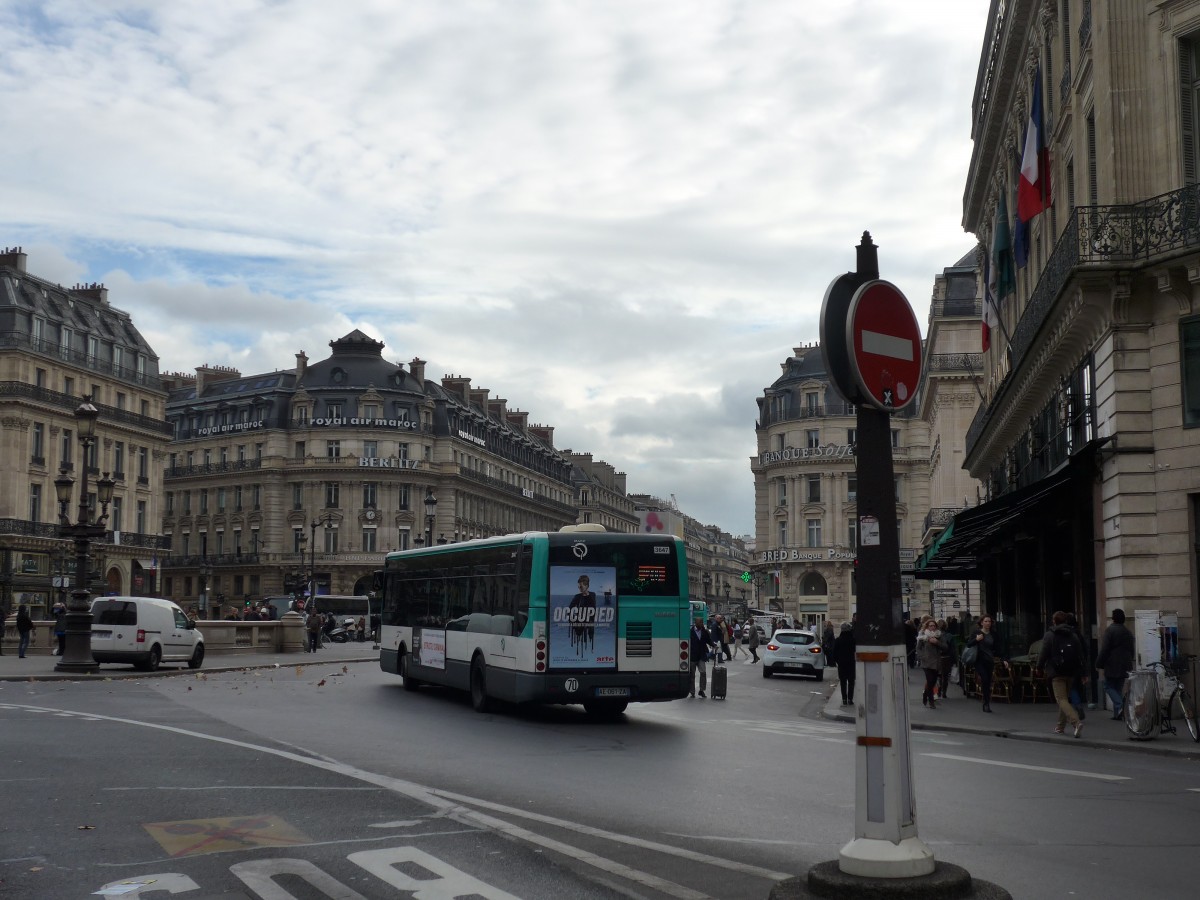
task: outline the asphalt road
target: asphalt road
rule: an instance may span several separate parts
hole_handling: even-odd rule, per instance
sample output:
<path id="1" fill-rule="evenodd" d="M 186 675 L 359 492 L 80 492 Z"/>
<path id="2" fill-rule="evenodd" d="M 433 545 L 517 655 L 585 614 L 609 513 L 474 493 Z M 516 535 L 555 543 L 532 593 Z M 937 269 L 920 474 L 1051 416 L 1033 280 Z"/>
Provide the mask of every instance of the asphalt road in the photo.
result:
<path id="1" fill-rule="evenodd" d="M 0 683 L 0 795 L 0 898 L 83 898 L 123 880 L 155 879 L 146 889 L 123 896 L 287 900 L 382 898 L 764 898 L 773 882 L 833 858 L 854 833 L 854 726 L 816 718 L 829 686 L 792 678 L 761 679 L 758 669 L 733 663 L 729 701 L 691 700 L 632 707 L 622 722 L 594 722 L 577 707 L 509 709 L 478 716 L 463 696 L 433 688 L 410 693 L 371 663 L 330 664 L 95 683 Z M 1023 898 L 1193 897 L 1200 802 L 1197 763 L 1058 743 L 1019 742 L 984 736 L 918 731 L 911 736 L 921 837 L 938 856 Z"/>

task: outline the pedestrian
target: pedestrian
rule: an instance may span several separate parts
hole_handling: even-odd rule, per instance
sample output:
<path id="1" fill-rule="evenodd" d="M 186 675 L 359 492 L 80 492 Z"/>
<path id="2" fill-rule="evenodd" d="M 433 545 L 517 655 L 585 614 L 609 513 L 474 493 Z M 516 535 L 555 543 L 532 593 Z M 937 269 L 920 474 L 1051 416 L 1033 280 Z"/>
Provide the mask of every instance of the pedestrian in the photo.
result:
<path id="1" fill-rule="evenodd" d="M 1112 624 L 1105 630 L 1096 663 L 1097 668 L 1103 670 L 1105 692 L 1112 703 L 1113 711 L 1113 719 L 1121 719 L 1123 714 L 1123 687 L 1128 674 L 1134 668 L 1135 648 L 1133 635 L 1124 625 L 1126 617 L 1122 609 L 1118 608 L 1113 610 L 1111 618 Z"/>
<path id="2" fill-rule="evenodd" d="M 55 603 L 52 609 L 52 614 L 54 618 L 54 632 L 57 643 L 57 647 L 52 655 L 61 656 L 65 653 L 66 629 L 66 622 L 67 610 L 65 604 L 60 601 Z"/>
<path id="3" fill-rule="evenodd" d="M 732 628 L 729 622 L 721 615 L 717 616 L 721 624 L 722 630 L 722 640 L 721 647 L 727 661 L 731 661 L 733 657 L 729 645 L 733 643 L 734 637 Z"/>
<path id="4" fill-rule="evenodd" d="M 316 652 L 320 645 L 322 629 L 325 621 L 319 612 L 314 611 L 309 614 L 307 621 L 308 645 L 306 652 Z"/>
<path id="5" fill-rule="evenodd" d="M 948 631 L 949 623 L 944 620 L 938 620 L 938 627 L 944 634 L 938 646 L 941 654 L 937 695 L 940 699 L 944 700 L 948 698 L 949 678 L 956 662 L 956 648 L 954 636 Z"/>
<path id="6" fill-rule="evenodd" d="M 836 637 L 832 622 L 828 620 L 826 620 L 822 638 L 822 649 L 824 654 L 826 667 L 830 667 L 834 665 L 833 658 L 833 648 Z"/>
<path id="7" fill-rule="evenodd" d="M 24 658 L 30 642 L 30 637 L 33 626 L 33 622 L 27 604 L 21 603 L 18 607 L 16 618 L 16 626 L 18 634 L 18 654 L 19 658 Z"/>
<path id="8" fill-rule="evenodd" d="M 1070 701 L 1070 694 L 1075 678 L 1080 676 L 1086 685 L 1087 677 L 1084 668 L 1085 653 L 1078 633 L 1067 624 L 1067 613 L 1060 610 L 1053 614 L 1051 627 L 1045 634 L 1037 666 L 1047 674 L 1059 711 L 1054 733 L 1063 734 L 1068 723 L 1072 726 L 1074 737 L 1081 737 L 1083 723 L 1077 711 Z"/>
<path id="9" fill-rule="evenodd" d="M 919 664 L 925 674 L 925 685 L 922 697 L 923 705 L 931 709 L 936 709 L 935 693 L 940 675 L 942 633 L 939 629 L 937 623 L 930 615 L 923 620 L 917 640 L 917 653 Z"/>
<path id="10" fill-rule="evenodd" d="M 752 619 L 747 621 L 746 627 L 749 629 L 749 636 L 747 644 L 749 652 L 752 657 L 752 664 L 760 661 L 756 651 L 760 642 L 759 627 L 757 623 Z"/>
<path id="11" fill-rule="evenodd" d="M 943 630 L 953 637 L 957 638 L 961 632 L 961 626 L 956 616 L 950 615 L 946 621 L 946 626 Z"/>
<path id="12" fill-rule="evenodd" d="M 1080 645 L 1084 650 L 1084 664 L 1080 673 L 1073 681 L 1070 696 L 1070 701 L 1077 713 L 1078 717 L 1082 720 L 1086 718 L 1085 705 L 1085 682 L 1081 677 L 1086 673 L 1090 672 L 1092 668 L 1090 664 L 1088 649 L 1088 643 L 1084 638 L 1073 613 L 1067 612 L 1066 625 L 1075 632 L 1079 639 Z"/>
<path id="13" fill-rule="evenodd" d="M 705 628 L 701 617 L 695 617 L 690 633 L 690 685 L 689 698 L 694 698 L 696 694 L 696 677 L 699 672 L 699 696 L 704 699 L 707 686 L 707 659 L 713 643 L 709 630 Z"/>
<path id="14" fill-rule="evenodd" d="M 741 654 L 748 655 L 742 646 L 743 625 L 734 619 L 731 627 L 732 633 L 732 648 L 733 646 L 732 656 L 735 657 Z"/>
<path id="15" fill-rule="evenodd" d="M 370 617 L 371 637 L 373 642 L 378 642 L 381 622 L 381 615 L 378 613 L 373 613 Z"/>
<path id="16" fill-rule="evenodd" d="M 856 643 L 853 630 L 853 625 L 849 622 L 845 622 L 841 625 L 840 632 L 835 640 L 832 655 L 837 669 L 842 699 L 842 706 L 849 706 L 853 704 L 856 675 Z"/>
<path id="17" fill-rule="evenodd" d="M 985 615 L 979 620 L 979 624 L 968 641 L 968 645 L 976 648 L 977 655 L 974 664 L 974 669 L 980 686 L 982 701 L 982 711 L 989 713 L 993 712 L 990 705 L 996 646 L 996 639 L 993 632 L 994 620 L 990 615 Z"/>
<path id="18" fill-rule="evenodd" d="M 366 621 L 364 616 L 359 616 L 356 621 L 356 640 L 359 642 L 365 642 L 366 625 Z"/>
<path id="19" fill-rule="evenodd" d="M 723 658 L 724 654 L 728 653 L 728 648 L 725 642 L 725 633 L 720 614 L 716 614 L 709 622 L 709 634 L 711 642 L 714 648 L 715 660 L 719 663 Z"/>

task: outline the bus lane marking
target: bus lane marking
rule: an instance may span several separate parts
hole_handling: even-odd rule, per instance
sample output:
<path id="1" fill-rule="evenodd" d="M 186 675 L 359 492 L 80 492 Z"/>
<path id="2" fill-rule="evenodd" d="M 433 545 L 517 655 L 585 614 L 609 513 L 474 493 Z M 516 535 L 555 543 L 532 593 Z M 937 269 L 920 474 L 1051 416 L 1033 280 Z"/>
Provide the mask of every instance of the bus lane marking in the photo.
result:
<path id="1" fill-rule="evenodd" d="M 409 781 L 368 771 L 340 762 L 303 755 L 294 752 L 163 724 L 114 716 L 77 713 L 67 710 L 12 704 L 10 708 L 39 712 L 65 713 L 170 733 L 273 756 L 378 786 L 426 805 L 464 824 L 474 824 L 485 830 L 496 831 L 553 851 L 575 861 L 652 888 L 679 900 L 713 900 L 708 895 L 547 837 L 469 808 L 475 806 L 513 816 L 526 818 L 618 843 L 658 852 L 775 881 L 793 877 L 793 873 L 782 873 L 631 836 L 607 831 L 432 788 Z"/>
<path id="2" fill-rule="evenodd" d="M 923 756 L 935 758 L 1026 770 L 1059 775 L 1088 778 L 1111 782 L 1131 781 L 1130 777 L 1091 772 L 1033 765 L 940 753 L 927 753 Z"/>

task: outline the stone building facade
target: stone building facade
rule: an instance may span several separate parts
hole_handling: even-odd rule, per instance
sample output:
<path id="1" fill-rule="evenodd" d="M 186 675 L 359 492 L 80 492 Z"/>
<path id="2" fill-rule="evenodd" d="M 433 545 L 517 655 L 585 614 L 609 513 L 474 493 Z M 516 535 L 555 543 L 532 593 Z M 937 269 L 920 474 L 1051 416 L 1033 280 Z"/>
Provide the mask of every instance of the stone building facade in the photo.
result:
<path id="1" fill-rule="evenodd" d="M 301 352 L 295 370 L 248 376 L 231 369 L 201 368 L 193 375 L 168 377 L 167 417 L 174 434 L 166 472 L 163 532 L 171 536 L 174 552 L 163 572 L 163 594 L 213 617 L 265 596 L 315 589 L 318 594 L 363 594 L 388 551 L 528 530 L 554 530 L 578 520 L 571 458 L 553 447 L 553 428 L 529 423 L 528 416 L 461 376 L 444 376 L 440 383 L 425 379 L 425 362 L 416 358 L 406 367 L 383 359 L 383 344 L 356 330 L 331 343 L 331 356 L 312 364 Z"/>
<path id="2" fill-rule="evenodd" d="M 1200 2 L 993 0 L 982 48 L 972 113 L 974 148 L 964 196 L 964 226 L 985 247 L 997 317 L 992 346 L 984 356 L 985 400 L 967 430 L 964 465 L 986 488 L 986 503 L 956 515 L 950 535 L 933 546 L 922 567 L 929 576 L 979 578 L 988 609 L 1005 619 L 1005 635 L 1013 652 L 1040 636 L 1050 614 L 1060 608 L 1075 612 L 1093 646 L 1113 610 L 1160 612 L 1165 628 L 1178 627 L 1173 649 L 1196 653 L 1200 550 L 1200 233 L 1195 224 L 1200 175 Z M 1026 139 L 1039 104 L 1048 156 L 1046 207 L 1014 222 Z M 1005 276 L 1026 247 L 1029 261 L 1015 268 L 1011 290 Z"/>
<path id="3" fill-rule="evenodd" d="M 77 482 L 66 515 L 76 522 L 81 471 L 87 466 L 90 494 L 94 495 L 96 480 L 107 473 L 115 483 L 105 538 L 93 543 L 87 583 L 96 593 L 151 594 L 154 588 L 155 564 L 168 546 L 160 535 L 163 462 L 170 433 L 164 421 L 166 394 L 160 381 L 157 356 L 124 311 L 110 305 L 105 286 L 94 284 L 65 288 L 27 272 L 27 255 L 18 247 L 0 251 L 0 484 L 0 606 L 12 612 L 18 603 L 28 603 L 34 618 L 46 618 L 54 601 L 75 583 L 74 542 L 60 538 L 55 480 L 63 468 Z M 99 412 L 90 457 L 84 461 L 74 413 L 87 396 Z"/>

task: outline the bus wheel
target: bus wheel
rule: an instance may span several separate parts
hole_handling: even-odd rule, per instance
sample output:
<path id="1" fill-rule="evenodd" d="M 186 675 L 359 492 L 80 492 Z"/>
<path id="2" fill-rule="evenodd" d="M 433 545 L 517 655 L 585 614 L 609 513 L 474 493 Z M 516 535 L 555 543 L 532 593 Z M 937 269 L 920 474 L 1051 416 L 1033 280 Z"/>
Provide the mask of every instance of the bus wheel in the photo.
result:
<path id="1" fill-rule="evenodd" d="M 421 682 L 410 674 L 410 667 L 411 665 L 410 656 L 406 649 L 402 649 L 400 659 L 400 666 L 404 689 L 408 691 L 415 691 L 420 687 Z"/>
<path id="2" fill-rule="evenodd" d="M 610 719 L 621 716 L 627 708 L 628 700 L 588 700 L 583 704 L 587 713 L 595 718 Z"/>
<path id="3" fill-rule="evenodd" d="M 485 713 L 490 710 L 490 702 L 486 687 L 486 671 L 482 660 L 476 659 L 472 665 L 470 679 L 470 690 L 472 706 L 476 712 Z"/>

